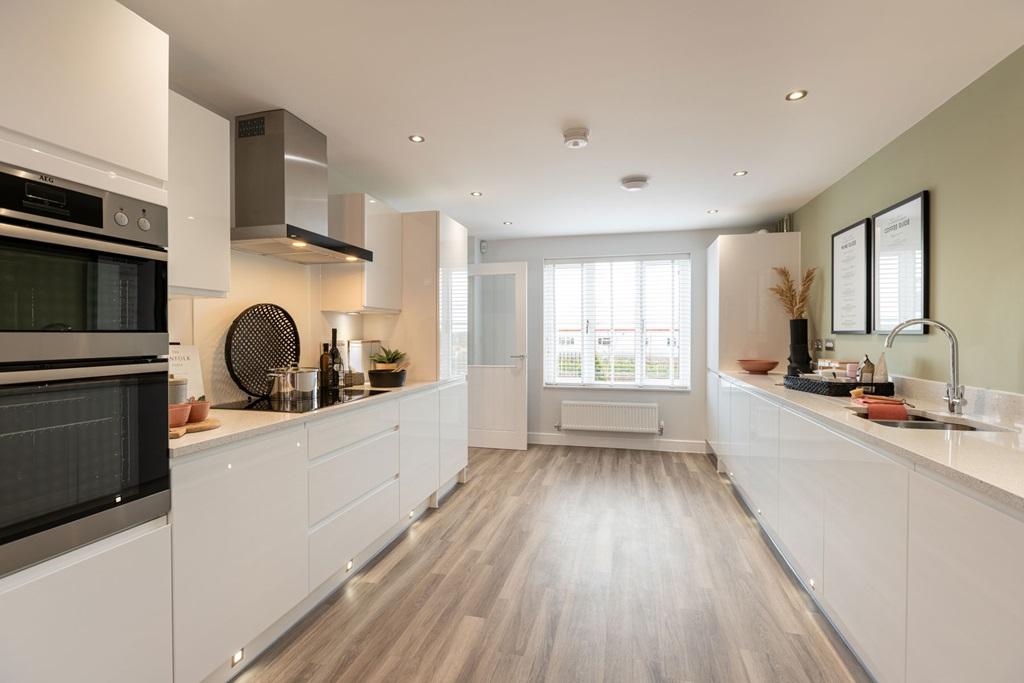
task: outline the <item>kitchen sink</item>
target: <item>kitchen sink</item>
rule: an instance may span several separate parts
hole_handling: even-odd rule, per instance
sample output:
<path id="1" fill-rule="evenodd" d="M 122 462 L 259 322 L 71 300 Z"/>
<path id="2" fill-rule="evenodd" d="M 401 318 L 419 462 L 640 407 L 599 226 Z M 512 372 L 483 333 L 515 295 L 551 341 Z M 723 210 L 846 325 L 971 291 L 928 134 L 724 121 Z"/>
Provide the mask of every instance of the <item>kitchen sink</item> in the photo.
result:
<path id="1" fill-rule="evenodd" d="M 857 415 L 872 422 L 883 426 L 901 429 L 937 430 L 956 431 L 1007 431 L 1002 428 L 979 423 L 953 422 L 940 420 L 920 415 L 912 414 L 905 420 L 869 419 L 867 414 L 859 411 Z"/>

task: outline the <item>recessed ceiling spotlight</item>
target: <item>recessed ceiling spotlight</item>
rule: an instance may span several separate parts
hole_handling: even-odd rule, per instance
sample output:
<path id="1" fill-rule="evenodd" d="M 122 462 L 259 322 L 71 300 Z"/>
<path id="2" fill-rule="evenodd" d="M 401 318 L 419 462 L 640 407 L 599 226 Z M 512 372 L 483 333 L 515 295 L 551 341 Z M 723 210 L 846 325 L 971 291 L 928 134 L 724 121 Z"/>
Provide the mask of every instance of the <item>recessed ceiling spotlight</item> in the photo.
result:
<path id="1" fill-rule="evenodd" d="M 709 209 L 705 211 L 707 214 L 712 215 L 719 213 L 719 209 Z"/>
<path id="2" fill-rule="evenodd" d="M 621 188 L 627 191 L 634 192 L 642 190 L 648 187 L 649 183 L 649 177 L 645 175 L 634 175 L 623 177 L 620 182 Z"/>
<path id="3" fill-rule="evenodd" d="M 409 141 L 416 143 L 421 143 L 425 142 L 425 138 L 423 136 L 416 134 L 408 136 Z"/>
<path id="4" fill-rule="evenodd" d="M 372 203 L 377 203 L 377 200 L 372 198 L 369 198 L 368 201 L 369 203 L 374 204 Z"/>
<path id="5" fill-rule="evenodd" d="M 563 133 L 565 146 L 571 149 L 578 149 L 587 146 L 589 139 L 590 130 L 584 127 L 567 128 Z"/>
<path id="6" fill-rule="evenodd" d="M 749 172 L 746 170 L 738 170 L 733 173 L 733 176 L 738 177 L 742 177 L 748 175 Z"/>
<path id="7" fill-rule="evenodd" d="M 784 98 L 788 101 L 797 101 L 805 98 L 808 94 L 808 90 L 796 90 L 788 93 Z"/>
<path id="8" fill-rule="evenodd" d="M 504 225 L 508 226 L 513 224 L 513 222 L 511 221 L 504 221 L 503 224 Z"/>
<path id="9" fill-rule="evenodd" d="M 474 197 L 478 197 L 482 196 L 482 192 L 476 191 L 474 191 L 469 194 Z"/>

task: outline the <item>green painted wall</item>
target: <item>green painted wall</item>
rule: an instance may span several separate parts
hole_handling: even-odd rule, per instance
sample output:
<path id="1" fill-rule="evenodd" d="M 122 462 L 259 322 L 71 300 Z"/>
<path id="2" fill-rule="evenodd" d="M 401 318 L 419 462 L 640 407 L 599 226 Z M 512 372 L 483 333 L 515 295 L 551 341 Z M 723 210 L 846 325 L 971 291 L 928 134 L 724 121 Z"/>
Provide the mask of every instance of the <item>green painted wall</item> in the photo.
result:
<path id="1" fill-rule="evenodd" d="M 1022 47 L 795 213 L 794 225 L 801 233 L 803 266 L 818 265 L 820 272 L 809 317 L 812 338 L 831 337 L 830 251 L 832 233 L 923 189 L 931 191 L 930 315 L 952 326 L 961 341 L 961 380 L 964 384 L 1024 393 L 1024 51 Z M 946 382 L 948 375 L 948 344 L 942 333 L 935 330 L 921 337 L 902 336 L 886 354 L 891 372 Z M 824 356 L 854 360 L 868 352 L 874 361 L 882 348 L 882 336 L 837 335 L 835 351 Z"/>

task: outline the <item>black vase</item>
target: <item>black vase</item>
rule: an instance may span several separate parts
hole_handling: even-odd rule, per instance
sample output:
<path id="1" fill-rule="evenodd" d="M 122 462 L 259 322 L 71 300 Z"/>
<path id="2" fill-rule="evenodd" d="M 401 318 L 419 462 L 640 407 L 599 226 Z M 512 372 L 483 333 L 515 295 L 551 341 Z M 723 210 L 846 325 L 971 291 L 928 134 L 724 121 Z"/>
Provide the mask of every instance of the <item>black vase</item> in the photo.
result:
<path id="1" fill-rule="evenodd" d="M 790 331 L 789 363 L 787 369 L 787 375 L 794 376 L 811 371 L 811 358 L 808 343 L 808 319 L 795 319 L 789 321 Z"/>

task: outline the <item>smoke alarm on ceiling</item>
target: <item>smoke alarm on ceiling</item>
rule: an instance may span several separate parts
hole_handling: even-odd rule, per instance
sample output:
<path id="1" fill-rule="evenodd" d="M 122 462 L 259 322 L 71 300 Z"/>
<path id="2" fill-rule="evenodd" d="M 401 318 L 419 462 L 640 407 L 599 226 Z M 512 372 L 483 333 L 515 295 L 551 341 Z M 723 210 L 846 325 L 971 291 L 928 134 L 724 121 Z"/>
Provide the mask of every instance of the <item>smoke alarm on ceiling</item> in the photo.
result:
<path id="1" fill-rule="evenodd" d="M 644 175 L 633 175 L 631 176 L 627 176 L 621 179 L 621 188 L 627 191 L 633 192 L 642 190 L 648 187 L 649 183 L 649 177 Z"/>
<path id="2" fill-rule="evenodd" d="M 586 146 L 589 142 L 589 129 L 582 127 L 577 128 L 571 128 L 564 131 L 564 145 L 571 149 L 578 149 Z"/>

